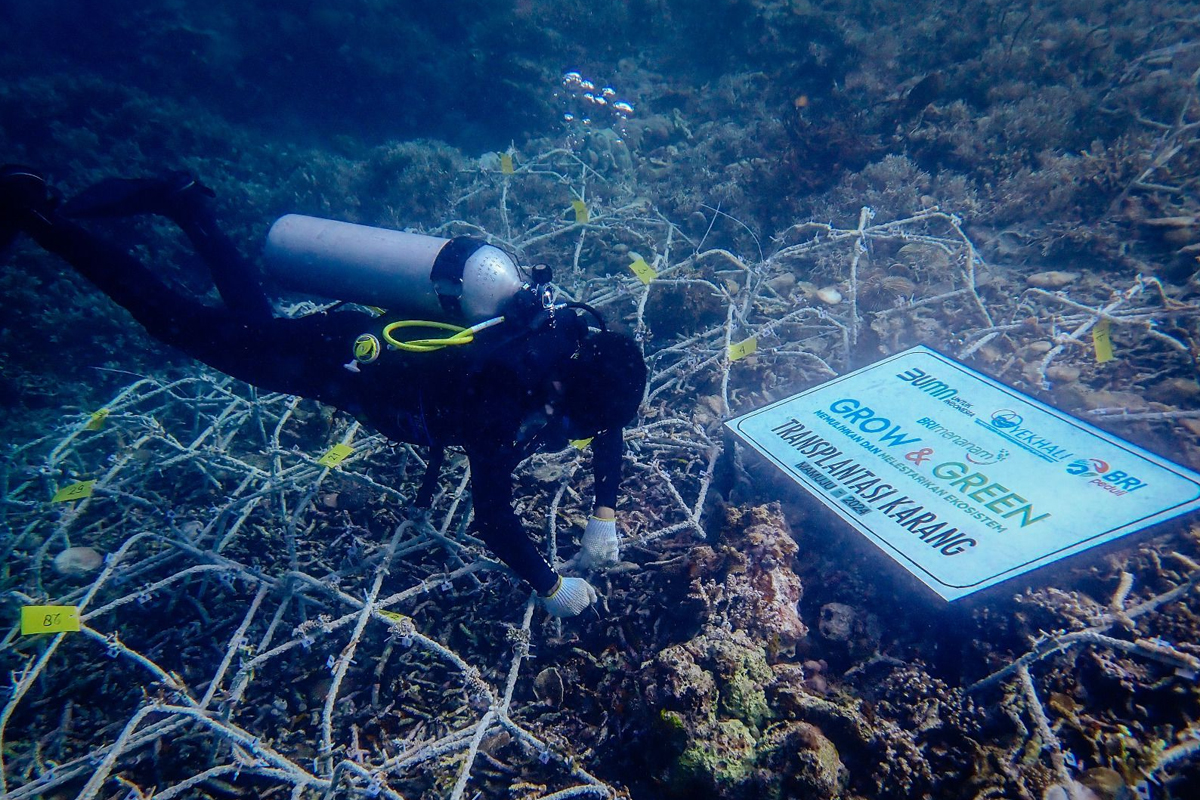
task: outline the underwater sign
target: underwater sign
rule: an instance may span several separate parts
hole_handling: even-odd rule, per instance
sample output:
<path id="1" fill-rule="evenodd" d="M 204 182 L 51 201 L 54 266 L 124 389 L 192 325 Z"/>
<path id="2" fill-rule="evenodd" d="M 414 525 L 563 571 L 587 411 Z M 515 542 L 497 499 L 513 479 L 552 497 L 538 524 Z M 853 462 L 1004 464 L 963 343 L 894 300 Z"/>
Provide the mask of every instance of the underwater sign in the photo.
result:
<path id="1" fill-rule="evenodd" d="M 727 422 L 737 434 L 942 597 L 951 601 L 1079 552 L 1200 507 L 1200 475 L 1051 408 L 930 349 L 916 347 Z"/>

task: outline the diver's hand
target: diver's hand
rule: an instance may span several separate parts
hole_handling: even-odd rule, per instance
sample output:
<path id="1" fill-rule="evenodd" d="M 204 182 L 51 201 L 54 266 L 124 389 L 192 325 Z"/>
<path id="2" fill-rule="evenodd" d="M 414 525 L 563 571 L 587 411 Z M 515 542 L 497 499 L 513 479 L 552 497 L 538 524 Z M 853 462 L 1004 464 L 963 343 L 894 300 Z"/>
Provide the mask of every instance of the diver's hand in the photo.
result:
<path id="1" fill-rule="evenodd" d="M 588 522 L 581 540 L 581 549 L 576 561 L 578 567 L 585 570 L 593 570 L 617 564 L 619 558 L 619 545 L 615 519 L 602 519 L 593 515 Z"/>
<path id="2" fill-rule="evenodd" d="M 572 617 L 577 615 L 597 600 L 598 596 L 594 588 L 585 579 L 574 577 L 560 577 L 554 589 L 547 595 L 542 598 L 547 611 L 552 615 L 558 617 Z"/>

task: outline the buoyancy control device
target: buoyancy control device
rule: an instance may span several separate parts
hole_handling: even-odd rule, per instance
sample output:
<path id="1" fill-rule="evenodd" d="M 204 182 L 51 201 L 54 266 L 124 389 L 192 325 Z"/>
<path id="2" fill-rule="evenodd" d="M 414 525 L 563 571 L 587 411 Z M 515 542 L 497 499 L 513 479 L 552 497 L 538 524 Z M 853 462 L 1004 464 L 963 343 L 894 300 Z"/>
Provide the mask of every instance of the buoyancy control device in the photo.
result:
<path id="1" fill-rule="evenodd" d="M 469 236 L 449 239 L 288 213 L 275 222 L 267 235 L 264 260 L 271 275 L 289 289 L 345 301 L 385 308 L 392 314 L 470 326 L 505 313 L 514 297 L 549 281 L 548 271 L 526 278 L 512 257 L 501 249 Z"/>

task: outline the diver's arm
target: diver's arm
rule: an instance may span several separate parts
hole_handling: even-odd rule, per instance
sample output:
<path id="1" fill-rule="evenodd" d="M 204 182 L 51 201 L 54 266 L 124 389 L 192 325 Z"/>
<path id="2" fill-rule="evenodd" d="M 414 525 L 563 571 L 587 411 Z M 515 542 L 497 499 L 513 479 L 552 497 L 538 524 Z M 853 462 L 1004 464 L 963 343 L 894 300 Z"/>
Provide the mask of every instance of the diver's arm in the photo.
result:
<path id="1" fill-rule="evenodd" d="M 610 519 L 614 517 L 621 475 L 623 447 L 623 435 L 621 429 L 603 432 L 595 437 L 591 443 L 593 468 L 595 480 L 594 515 L 602 519 Z"/>
<path id="2" fill-rule="evenodd" d="M 615 518 L 616 497 L 619 484 L 623 439 L 621 429 L 600 433 L 593 440 L 593 469 L 595 477 L 595 505 L 580 541 L 581 550 L 575 562 L 584 570 L 603 569 L 619 562 L 619 541 Z"/>
<path id="3" fill-rule="evenodd" d="M 472 493 L 477 531 L 493 552 L 510 567 L 540 595 L 546 596 L 553 591 L 559 578 L 529 538 L 512 508 L 512 473 L 517 461 L 496 448 L 468 445 L 467 452 L 470 461 Z"/>

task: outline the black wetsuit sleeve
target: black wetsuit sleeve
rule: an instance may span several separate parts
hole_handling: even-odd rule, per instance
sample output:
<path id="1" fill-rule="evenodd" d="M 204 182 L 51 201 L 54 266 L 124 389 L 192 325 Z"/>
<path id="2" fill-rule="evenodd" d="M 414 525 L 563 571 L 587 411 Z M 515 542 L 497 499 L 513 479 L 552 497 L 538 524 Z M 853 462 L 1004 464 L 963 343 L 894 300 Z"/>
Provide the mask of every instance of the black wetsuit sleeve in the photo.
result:
<path id="1" fill-rule="evenodd" d="M 621 466 L 623 447 L 623 437 L 621 429 L 606 431 L 598 435 L 591 444 L 594 476 L 595 480 L 595 505 L 615 508 L 621 477 Z"/>
<path id="2" fill-rule="evenodd" d="M 485 446 L 467 446 L 467 452 L 471 469 L 472 494 L 477 532 L 495 554 L 542 596 L 553 590 L 558 577 L 531 541 L 513 510 L 512 472 L 517 463 L 516 457 L 506 453 L 500 448 L 489 448 Z"/>

